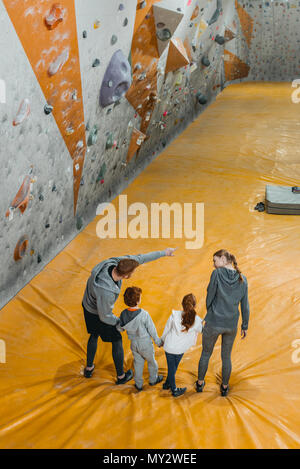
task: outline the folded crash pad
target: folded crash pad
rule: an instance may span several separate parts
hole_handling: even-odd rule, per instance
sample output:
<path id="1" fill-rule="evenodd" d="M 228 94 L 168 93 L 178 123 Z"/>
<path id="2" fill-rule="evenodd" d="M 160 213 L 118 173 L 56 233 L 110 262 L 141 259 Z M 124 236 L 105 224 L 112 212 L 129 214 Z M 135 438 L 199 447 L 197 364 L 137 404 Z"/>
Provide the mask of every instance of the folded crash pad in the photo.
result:
<path id="1" fill-rule="evenodd" d="M 288 186 L 284 186 L 266 185 L 266 193 L 265 197 L 266 201 L 266 209 L 267 213 L 289 215 L 300 215 L 300 192 L 293 192 L 292 187 Z"/>

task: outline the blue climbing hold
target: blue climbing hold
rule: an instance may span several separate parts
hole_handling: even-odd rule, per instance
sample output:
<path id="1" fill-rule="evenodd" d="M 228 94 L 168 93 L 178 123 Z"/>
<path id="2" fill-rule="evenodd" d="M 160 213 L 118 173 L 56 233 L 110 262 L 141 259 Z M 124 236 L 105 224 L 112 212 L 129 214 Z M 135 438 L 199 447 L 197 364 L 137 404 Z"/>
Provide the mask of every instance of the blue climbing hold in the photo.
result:
<path id="1" fill-rule="evenodd" d="M 102 83 L 100 93 L 100 104 L 103 108 L 118 101 L 123 97 L 130 87 L 132 82 L 131 66 L 121 50 L 119 50 L 114 53 L 108 66 L 105 73 Z"/>

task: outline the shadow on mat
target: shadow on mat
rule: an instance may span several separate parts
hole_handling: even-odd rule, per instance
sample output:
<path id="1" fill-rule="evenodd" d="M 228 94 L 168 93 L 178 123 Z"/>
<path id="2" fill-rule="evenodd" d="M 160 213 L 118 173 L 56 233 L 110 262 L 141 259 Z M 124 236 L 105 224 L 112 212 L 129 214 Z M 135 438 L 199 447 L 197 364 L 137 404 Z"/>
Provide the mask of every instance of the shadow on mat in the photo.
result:
<path id="1" fill-rule="evenodd" d="M 84 377 L 83 372 L 85 364 L 83 360 L 79 360 L 65 364 L 57 369 L 56 375 L 53 380 L 53 389 L 59 394 L 63 394 L 71 398 L 82 395 L 85 395 L 90 392 L 96 392 L 97 390 L 102 394 L 109 394 L 119 389 L 115 384 L 116 378 L 114 364 L 102 367 L 96 365 L 93 377 L 88 379 Z M 126 384 L 122 385 L 122 389 L 127 388 Z"/>

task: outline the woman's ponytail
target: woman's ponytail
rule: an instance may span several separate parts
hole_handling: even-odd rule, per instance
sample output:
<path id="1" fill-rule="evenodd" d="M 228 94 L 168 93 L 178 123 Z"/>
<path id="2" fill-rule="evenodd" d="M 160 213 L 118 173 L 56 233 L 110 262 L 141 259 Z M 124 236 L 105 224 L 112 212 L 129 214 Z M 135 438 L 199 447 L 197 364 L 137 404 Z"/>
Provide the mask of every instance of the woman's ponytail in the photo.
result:
<path id="1" fill-rule="evenodd" d="M 188 331 L 190 327 L 192 327 L 195 321 L 196 313 L 195 308 L 196 304 L 196 300 L 195 296 L 191 293 L 184 297 L 182 301 L 182 305 L 184 313 L 182 317 L 182 327 L 183 325 L 185 331 Z"/>
<path id="2" fill-rule="evenodd" d="M 244 280 L 241 272 L 238 266 L 235 256 L 231 254 L 226 250 L 225 249 L 221 249 L 214 254 L 214 256 L 220 257 L 225 256 L 228 262 L 232 263 L 236 271 L 238 272 L 239 276 L 239 280 L 240 282 L 244 282 Z"/>
<path id="3" fill-rule="evenodd" d="M 235 256 L 231 254 L 231 257 L 232 263 L 236 271 L 238 272 L 239 276 L 239 281 L 242 282 L 244 281 L 242 275 L 242 274 L 238 266 Z"/>

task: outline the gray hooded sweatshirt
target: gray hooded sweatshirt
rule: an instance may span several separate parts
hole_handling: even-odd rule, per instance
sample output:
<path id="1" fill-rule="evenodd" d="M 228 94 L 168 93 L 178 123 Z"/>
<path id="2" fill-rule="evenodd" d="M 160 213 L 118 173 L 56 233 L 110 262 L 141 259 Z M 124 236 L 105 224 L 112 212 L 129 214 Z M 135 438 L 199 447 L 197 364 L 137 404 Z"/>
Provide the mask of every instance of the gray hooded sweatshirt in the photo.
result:
<path id="1" fill-rule="evenodd" d="M 249 314 L 248 287 L 246 276 L 242 275 L 244 282 L 240 282 L 238 271 L 221 267 L 215 269 L 212 273 L 210 282 L 207 288 L 207 295 L 206 302 L 207 314 L 205 318 L 206 322 L 213 327 L 219 327 L 233 330 L 237 328 L 239 317 L 239 304 L 241 304 L 242 322 L 242 330 L 248 330 Z"/>
<path id="2" fill-rule="evenodd" d="M 120 257 L 113 257 L 103 261 L 94 267 L 87 283 L 82 303 L 85 309 L 89 312 L 93 314 L 99 315 L 100 320 L 105 323 L 111 325 L 115 325 L 119 322 L 119 318 L 114 315 L 112 311 L 115 303 L 120 293 L 122 284 L 122 280 L 118 281 L 116 284 L 108 272 L 109 266 L 117 266 L 121 259 L 133 259 L 142 264 L 158 259 L 166 255 L 164 251 L 151 252 L 151 253 L 135 255 L 128 255 Z"/>
<path id="3" fill-rule="evenodd" d="M 133 311 L 127 309 L 123 310 L 120 316 L 120 322 L 117 326 L 117 328 L 120 332 L 127 331 L 128 337 L 131 341 L 137 341 L 141 342 L 145 338 L 147 343 L 151 336 L 157 346 L 162 346 L 162 340 L 158 337 L 157 332 L 155 326 L 151 317 L 147 311 L 141 308 L 138 309 Z"/>

